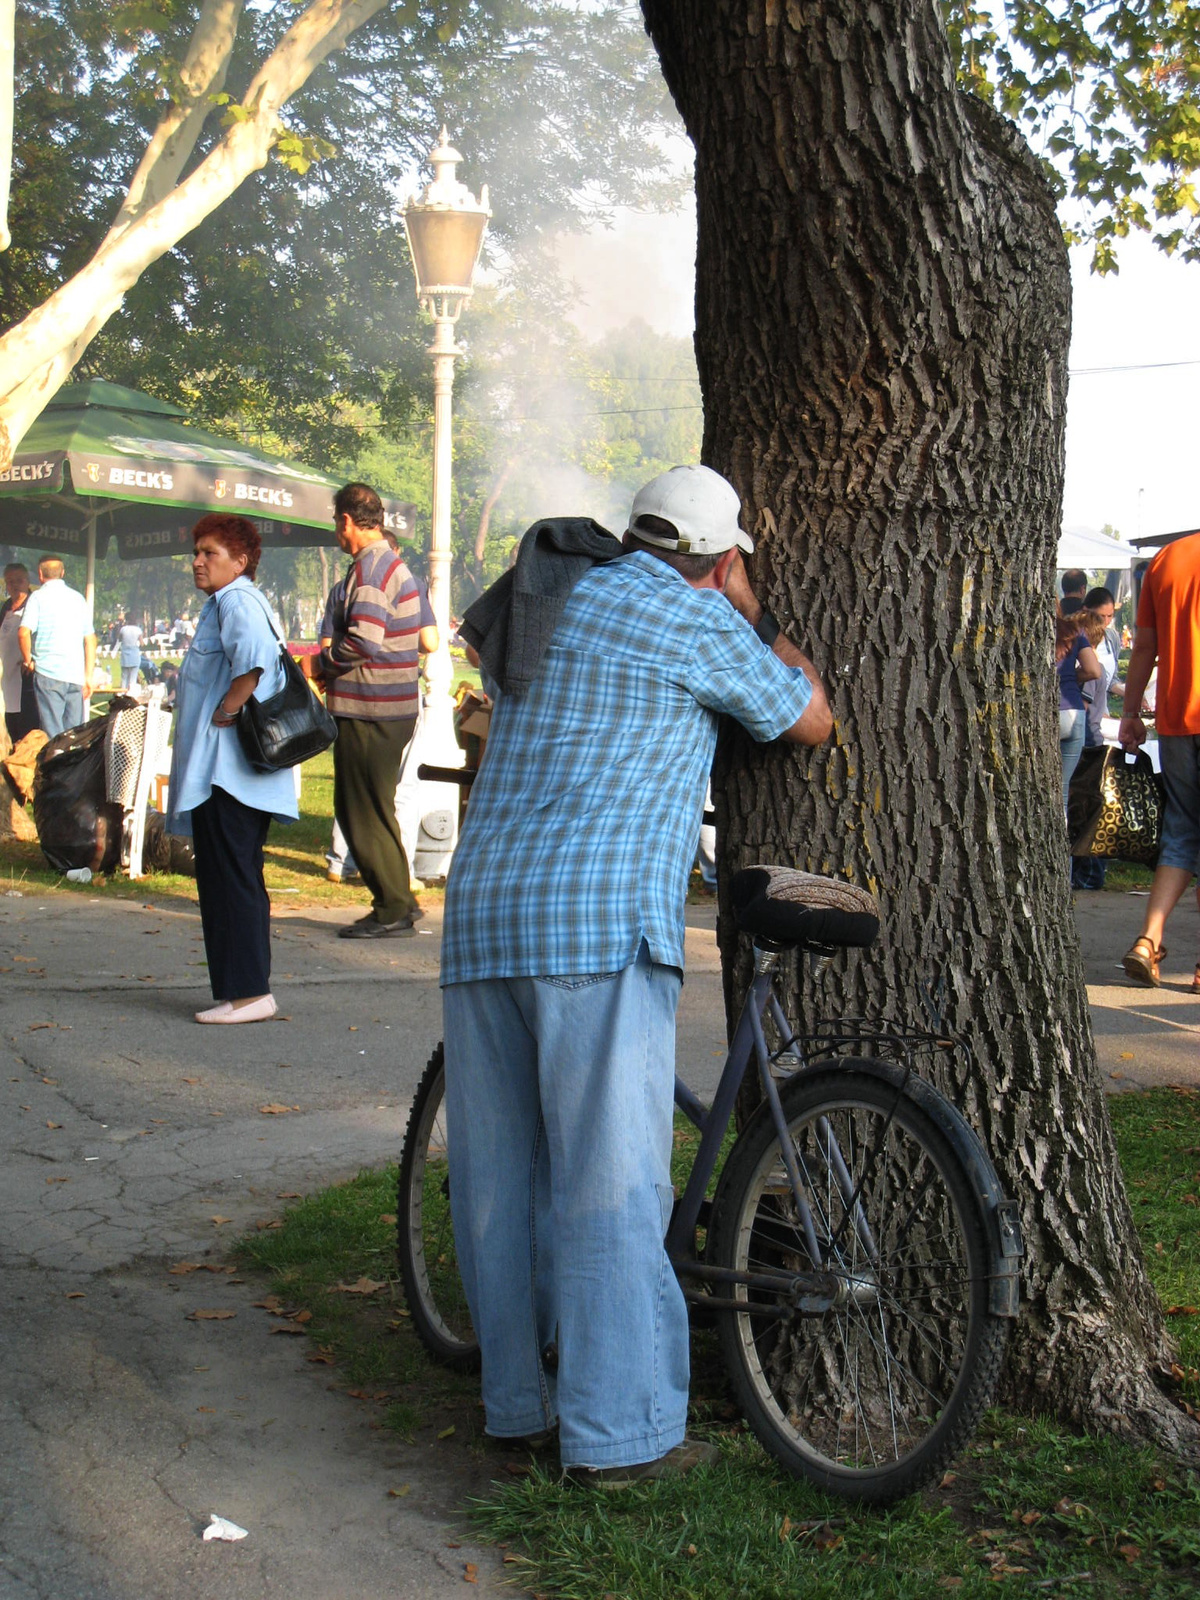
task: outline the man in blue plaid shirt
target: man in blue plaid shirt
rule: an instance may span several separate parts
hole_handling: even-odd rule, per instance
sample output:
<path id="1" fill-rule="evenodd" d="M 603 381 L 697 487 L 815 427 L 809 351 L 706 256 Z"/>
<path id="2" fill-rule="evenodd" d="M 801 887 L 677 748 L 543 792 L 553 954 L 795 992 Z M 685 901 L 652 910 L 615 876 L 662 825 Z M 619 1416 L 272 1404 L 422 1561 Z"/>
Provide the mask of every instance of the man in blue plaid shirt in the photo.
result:
<path id="1" fill-rule="evenodd" d="M 685 898 L 720 714 L 734 715 L 755 738 L 814 745 L 827 738 L 833 723 L 817 672 L 752 594 L 741 555 L 753 551 L 732 485 L 705 467 L 678 467 L 650 482 L 635 498 L 622 557 L 592 568 L 571 590 L 533 683 L 524 694 L 501 694 L 447 888 L 442 960 L 452 1201 L 459 1261 L 481 1347 L 487 1431 L 500 1438 L 529 1439 L 558 1426 L 562 1465 L 584 1481 L 619 1484 L 680 1471 L 712 1457 L 711 1448 L 685 1439 L 689 1354 L 686 1305 L 662 1245 L 671 1207 L 675 1011 L 682 979 Z"/>

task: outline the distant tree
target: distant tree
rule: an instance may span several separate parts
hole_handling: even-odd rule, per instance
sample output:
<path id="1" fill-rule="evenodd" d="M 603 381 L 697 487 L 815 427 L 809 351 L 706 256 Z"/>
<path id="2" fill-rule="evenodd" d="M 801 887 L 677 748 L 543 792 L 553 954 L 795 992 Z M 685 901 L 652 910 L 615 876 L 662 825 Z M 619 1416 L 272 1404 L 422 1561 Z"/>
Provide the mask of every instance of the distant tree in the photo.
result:
<path id="1" fill-rule="evenodd" d="M 189 382 L 210 416 L 236 415 L 245 426 L 286 424 L 291 437 L 325 451 L 351 447 L 335 416 L 342 398 L 374 400 L 386 422 L 408 415 L 417 371 L 416 316 L 397 211 L 398 199 L 442 120 L 449 120 L 474 173 L 494 179 L 498 243 L 623 199 L 650 199 L 661 191 L 663 90 L 635 13 L 625 5 L 569 6 L 554 0 L 315 0 L 300 12 L 283 6 L 244 8 L 241 0 L 161 0 L 154 7 L 101 5 L 97 0 L 23 0 L 19 9 L 11 251 L 0 259 L 0 303 L 8 330 L 0 339 L 0 465 L 45 401 L 94 342 L 107 376 L 178 394 Z M 265 167 L 262 181 L 238 196 L 243 180 Z M 160 272 L 138 281 L 169 252 Z"/>

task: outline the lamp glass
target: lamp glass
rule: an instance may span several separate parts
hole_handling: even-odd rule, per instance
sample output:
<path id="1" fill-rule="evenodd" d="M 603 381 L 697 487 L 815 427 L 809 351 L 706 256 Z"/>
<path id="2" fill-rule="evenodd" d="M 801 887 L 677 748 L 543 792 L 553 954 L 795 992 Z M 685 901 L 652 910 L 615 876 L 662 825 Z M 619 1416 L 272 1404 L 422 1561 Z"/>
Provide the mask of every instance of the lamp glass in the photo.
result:
<path id="1" fill-rule="evenodd" d="M 471 292 L 472 280 L 488 219 L 486 212 L 412 206 L 405 215 L 418 295 L 433 289 Z"/>

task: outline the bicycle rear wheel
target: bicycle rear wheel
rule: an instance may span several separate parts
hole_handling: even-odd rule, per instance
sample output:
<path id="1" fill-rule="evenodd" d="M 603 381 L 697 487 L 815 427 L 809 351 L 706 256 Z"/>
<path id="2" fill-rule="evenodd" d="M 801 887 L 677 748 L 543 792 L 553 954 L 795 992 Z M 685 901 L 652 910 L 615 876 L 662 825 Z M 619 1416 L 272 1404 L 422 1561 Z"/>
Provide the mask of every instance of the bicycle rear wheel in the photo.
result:
<path id="1" fill-rule="evenodd" d="M 809 1072 L 780 1088 L 785 1120 L 812 1216 L 819 1260 L 812 1262 L 769 1109 L 764 1106 L 740 1136 L 722 1172 L 708 1238 L 709 1261 L 751 1274 L 820 1271 L 840 1280 L 839 1304 L 818 1315 L 796 1314 L 776 1291 L 738 1289 L 748 1309 L 720 1313 L 718 1335 L 745 1416 L 763 1445 L 786 1469 L 846 1498 L 886 1505 L 935 1479 L 968 1438 L 993 1392 L 1007 1339 L 1008 1321 L 989 1312 L 987 1224 L 958 1155 L 924 1110 L 852 1059 L 842 1068 Z"/>
<path id="2" fill-rule="evenodd" d="M 449 1175 L 444 1107 L 444 1048 L 440 1042 L 431 1056 L 414 1097 L 405 1134 L 399 1171 L 397 1210 L 397 1250 L 400 1273 L 413 1326 L 425 1349 L 438 1361 L 459 1371 L 474 1371 L 479 1365 L 479 1350 L 459 1272 L 449 1196 Z"/>

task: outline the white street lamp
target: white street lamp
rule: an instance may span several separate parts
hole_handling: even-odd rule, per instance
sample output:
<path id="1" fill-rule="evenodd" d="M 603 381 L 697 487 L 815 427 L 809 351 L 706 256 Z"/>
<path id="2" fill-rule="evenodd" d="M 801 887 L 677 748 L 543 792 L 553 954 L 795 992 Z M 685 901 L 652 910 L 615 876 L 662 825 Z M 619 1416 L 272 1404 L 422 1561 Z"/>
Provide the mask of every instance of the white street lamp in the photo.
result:
<path id="1" fill-rule="evenodd" d="M 452 393 L 455 361 L 464 353 L 454 340 L 454 325 L 473 292 L 473 279 L 489 217 L 488 192 L 484 185 L 478 201 L 454 175 L 461 156 L 450 144 L 444 126 L 438 144 L 429 154 L 435 177 L 420 197 L 409 202 L 404 215 L 419 303 L 434 318 L 435 334 L 431 348 L 434 378 L 434 415 L 431 546 L 429 556 L 430 598 L 439 633 L 439 648 L 427 661 L 427 690 L 420 742 L 421 759 L 433 765 L 461 766 L 464 760 L 454 735 L 451 687 L 453 672 L 449 650 L 451 545 Z M 456 786 L 422 783 L 420 793 L 421 824 L 413 869 L 417 879 L 426 880 L 445 876 L 456 841 L 459 796 Z"/>

